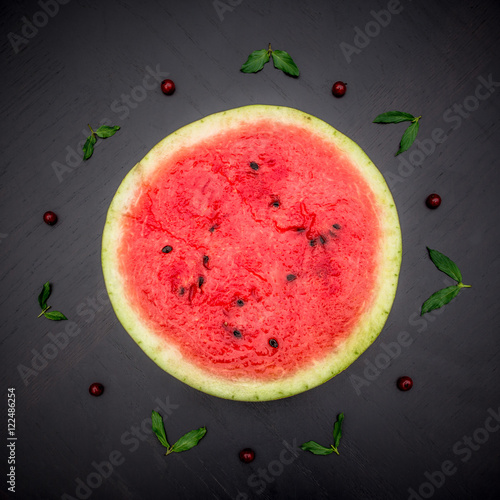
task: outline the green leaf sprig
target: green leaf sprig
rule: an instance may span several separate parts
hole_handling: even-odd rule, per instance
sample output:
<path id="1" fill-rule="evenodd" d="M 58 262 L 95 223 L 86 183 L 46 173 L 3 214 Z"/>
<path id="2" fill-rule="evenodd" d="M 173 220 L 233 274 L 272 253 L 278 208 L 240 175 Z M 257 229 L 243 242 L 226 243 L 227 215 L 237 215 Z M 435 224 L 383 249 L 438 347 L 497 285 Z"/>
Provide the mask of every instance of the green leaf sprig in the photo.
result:
<path id="1" fill-rule="evenodd" d="M 402 136 L 399 149 L 395 156 L 399 155 L 410 148 L 417 136 L 419 128 L 419 121 L 422 116 L 415 117 L 408 113 L 397 111 L 388 111 L 390 112 L 383 113 L 379 115 L 374 119 L 373 123 L 381 123 L 385 124 L 390 123 L 398 123 L 406 121 L 410 121 L 411 123 Z"/>
<path id="2" fill-rule="evenodd" d="M 457 282 L 457 285 L 449 286 L 438 291 L 431 295 L 424 303 L 421 310 L 421 315 L 443 306 L 447 304 L 458 295 L 462 288 L 468 288 L 472 286 L 463 284 L 461 272 L 458 267 L 453 261 L 443 254 L 427 247 L 431 260 L 439 270 L 443 272 Z"/>
<path id="3" fill-rule="evenodd" d="M 248 57 L 247 61 L 241 66 L 241 71 L 245 73 L 254 73 L 262 70 L 264 66 L 270 59 L 272 57 L 275 69 L 276 68 L 291 76 L 299 76 L 299 69 L 291 57 L 287 52 L 279 50 L 271 50 L 271 43 L 269 43 L 268 48 L 252 52 Z"/>
<path id="4" fill-rule="evenodd" d="M 58 311 L 53 311 L 47 312 L 52 307 L 47 305 L 47 301 L 51 293 L 51 287 L 49 282 L 46 282 L 43 286 L 41 291 L 38 297 L 38 301 L 42 311 L 38 317 L 39 319 L 42 315 L 49 319 L 54 321 L 67 320 L 67 317 L 62 313 Z"/>
<path id="5" fill-rule="evenodd" d="M 342 434 L 342 425 L 344 418 L 344 413 L 340 413 L 337 417 L 337 419 L 334 425 L 333 434 L 333 439 L 334 443 L 328 448 L 321 445 L 314 441 L 309 441 L 301 445 L 300 448 L 305 451 L 308 451 L 316 455 L 328 455 L 334 452 L 339 456 L 339 452 L 338 450 L 340 441 Z"/>
<path id="6" fill-rule="evenodd" d="M 177 453 L 189 450 L 198 444 L 200 440 L 204 437 L 207 431 L 205 426 L 187 433 L 177 440 L 172 446 L 168 443 L 162 417 L 159 413 L 153 410 L 152 413 L 152 427 L 153 431 L 162 445 L 167 448 L 166 455 L 168 455 L 173 452 L 177 452 Z"/>
<path id="7" fill-rule="evenodd" d="M 96 136 L 104 139 L 112 136 L 121 128 L 118 126 L 108 126 L 104 125 L 100 127 L 94 131 L 88 123 L 91 134 L 87 139 L 85 143 L 82 148 L 84 153 L 83 160 L 89 159 L 92 155 L 94 150 L 94 146 L 97 140 Z"/>

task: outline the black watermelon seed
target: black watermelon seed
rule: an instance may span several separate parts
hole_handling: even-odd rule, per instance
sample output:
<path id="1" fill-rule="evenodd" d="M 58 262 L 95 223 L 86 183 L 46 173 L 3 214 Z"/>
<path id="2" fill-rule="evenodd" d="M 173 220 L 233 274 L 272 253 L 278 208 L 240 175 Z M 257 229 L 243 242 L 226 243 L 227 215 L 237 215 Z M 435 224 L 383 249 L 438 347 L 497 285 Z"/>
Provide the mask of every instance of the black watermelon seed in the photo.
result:
<path id="1" fill-rule="evenodd" d="M 162 251 L 164 253 L 169 253 L 173 250 L 172 246 L 168 245 L 164 247 L 163 246 Z"/>
<path id="2" fill-rule="evenodd" d="M 213 226 L 209 228 L 209 231 L 212 233 L 215 231 L 216 227 L 217 226 Z"/>
<path id="3" fill-rule="evenodd" d="M 179 291 L 179 295 L 182 296 L 184 295 L 185 291 L 184 287 L 181 287 Z"/>
<path id="4" fill-rule="evenodd" d="M 258 164 L 254 162 L 250 162 L 250 166 L 253 170 L 257 171 L 259 169 L 259 165 Z"/>
<path id="5" fill-rule="evenodd" d="M 236 302 L 239 307 L 242 307 L 244 305 L 244 301 L 242 299 L 238 299 Z"/>
<path id="6" fill-rule="evenodd" d="M 205 280 L 203 276 L 200 276 L 198 280 L 198 285 L 200 289 L 204 283 Z"/>
<path id="7" fill-rule="evenodd" d="M 203 264 L 205 268 L 208 268 L 209 257 L 206 254 L 203 258 Z"/>
<path id="8" fill-rule="evenodd" d="M 311 239 L 309 242 L 310 246 L 313 247 L 316 245 L 316 241 L 315 239 Z"/>
<path id="9" fill-rule="evenodd" d="M 235 329 L 233 332 L 233 335 L 237 338 L 241 338 L 242 336 L 241 332 L 239 330 Z"/>
<path id="10" fill-rule="evenodd" d="M 339 224 L 333 224 L 332 227 L 338 230 L 342 228 L 341 227 Z"/>
<path id="11" fill-rule="evenodd" d="M 319 238 L 320 239 L 320 243 L 323 245 L 325 244 L 326 240 L 321 234 Z"/>
<path id="12" fill-rule="evenodd" d="M 288 281 L 292 281 L 296 279 L 297 277 L 296 275 L 290 274 L 288 276 L 287 274 L 287 279 Z"/>
<path id="13" fill-rule="evenodd" d="M 270 347 L 276 348 L 278 347 L 278 343 L 276 339 L 272 338 L 268 340 Z"/>
<path id="14" fill-rule="evenodd" d="M 305 231 L 305 228 L 301 227 L 297 227 L 296 230 L 297 232 L 301 232 Z"/>

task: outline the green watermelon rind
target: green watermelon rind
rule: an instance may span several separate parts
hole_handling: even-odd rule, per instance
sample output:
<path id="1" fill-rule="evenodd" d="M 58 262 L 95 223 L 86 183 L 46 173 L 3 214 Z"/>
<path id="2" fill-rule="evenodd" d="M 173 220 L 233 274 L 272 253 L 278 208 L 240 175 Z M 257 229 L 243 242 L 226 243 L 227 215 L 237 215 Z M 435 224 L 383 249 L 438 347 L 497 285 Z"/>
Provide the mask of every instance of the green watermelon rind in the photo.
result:
<path id="1" fill-rule="evenodd" d="M 381 173 L 357 144 L 325 122 L 313 116 L 292 108 L 268 105 L 251 105 L 217 113 L 180 128 L 157 144 L 127 175 L 119 187 L 109 207 L 102 240 L 102 264 L 106 287 L 114 310 L 123 327 L 149 357 L 161 368 L 192 387 L 209 394 L 223 398 L 244 401 L 264 401 L 288 397 L 319 386 L 347 368 L 371 345 L 383 329 L 395 298 L 402 257 L 402 240 L 397 210 L 391 193 Z M 139 313 L 127 299 L 126 283 L 119 269 L 120 256 L 118 250 L 121 232 L 120 221 L 123 213 L 132 206 L 142 185 L 148 185 L 148 177 L 154 173 L 158 164 L 165 164 L 171 155 L 183 148 L 188 148 L 198 141 L 212 137 L 218 133 L 247 122 L 254 122 L 260 120 L 272 120 L 288 125 L 301 126 L 334 143 L 338 149 L 346 154 L 370 186 L 378 203 L 379 224 L 382 236 L 378 253 L 378 271 L 373 291 L 372 305 L 359 319 L 350 336 L 333 352 L 311 366 L 307 366 L 291 375 L 278 380 L 228 380 L 207 372 L 185 359 L 177 348 L 151 332 Z"/>

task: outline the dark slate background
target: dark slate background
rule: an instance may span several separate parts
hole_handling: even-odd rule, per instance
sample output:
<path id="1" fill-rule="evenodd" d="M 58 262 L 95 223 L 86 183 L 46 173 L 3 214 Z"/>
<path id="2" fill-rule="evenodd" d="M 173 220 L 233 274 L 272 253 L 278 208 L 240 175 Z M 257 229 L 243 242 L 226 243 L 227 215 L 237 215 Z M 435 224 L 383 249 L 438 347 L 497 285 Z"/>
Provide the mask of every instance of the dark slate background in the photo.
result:
<path id="1" fill-rule="evenodd" d="M 496 1 L 424 1 L 398 0 L 286 2 L 282 0 L 112 1 L 24 1 L 1 6 L 1 170 L 0 174 L 1 344 L 2 495 L 10 499 L 148 499 L 155 498 L 274 499 L 497 499 L 500 494 L 500 437 L 498 259 L 500 64 L 500 4 Z M 379 339 L 349 369 L 317 389 L 280 401 L 250 404 L 223 400 L 190 389 L 155 366 L 123 330 L 106 298 L 100 262 L 100 244 L 107 208 L 124 175 L 162 138 L 182 126 L 214 112 L 254 103 L 290 106 L 318 116 L 358 142 L 388 179 L 400 214 L 404 248 L 401 277 L 393 310 Z M 449 306 L 420 318 L 420 305 L 433 292 L 451 282 L 429 260 L 425 246 L 440 250 L 457 262 L 470 289 L 464 290 Z M 166 458 L 147 421 L 153 407 L 163 413 L 171 441 L 193 428 L 207 425 L 208 433 L 196 449 Z M 290 52 L 302 72 L 296 80 L 267 65 L 261 73 L 247 76 L 238 70 L 250 52 L 268 46 Z M 422 116 L 418 143 L 402 156 L 394 156 L 405 125 L 372 125 L 375 115 L 393 108 Z M 313 439 L 328 445 L 336 414 L 346 413 L 339 456 L 318 457 L 297 449 L 302 442 Z M 100 142 L 92 158 L 83 164 L 80 149 L 88 122 L 96 126 L 106 120 L 122 128 L 115 137 Z M 7 388 L 15 388 L 15 493 L 8 492 Z M 73 323 L 38 319 L 37 295 L 47 279 L 54 285 L 49 303 L 66 314 Z M 170 76 L 178 86 L 174 96 L 163 96 L 150 73 L 160 80 Z M 405 373 L 416 383 L 409 393 L 398 392 L 394 381 Z M 237 452 L 248 445 L 257 451 L 253 464 L 240 463 Z M 340 100 L 330 94 L 335 80 L 348 81 L 348 93 Z M 443 205 L 433 212 L 423 202 L 431 191 L 442 195 Z M 107 387 L 102 398 L 92 398 L 86 390 L 96 380 Z M 41 222 L 44 211 L 54 210 L 61 220 L 52 228 Z"/>

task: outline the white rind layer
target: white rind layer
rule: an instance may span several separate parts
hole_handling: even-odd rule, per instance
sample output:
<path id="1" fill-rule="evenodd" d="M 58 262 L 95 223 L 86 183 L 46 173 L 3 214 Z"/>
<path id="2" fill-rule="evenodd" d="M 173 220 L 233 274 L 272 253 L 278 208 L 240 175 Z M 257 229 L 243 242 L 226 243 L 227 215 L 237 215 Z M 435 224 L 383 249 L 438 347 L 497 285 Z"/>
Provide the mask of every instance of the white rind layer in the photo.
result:
<path id="1" fill-rule="evenodd" d="M 402 256 L 401 232 L 396 207 L 388 186 L 380 172 L 358 145 L 325 122 L 313 116 L 292 108 L 264 105 L 252 105 L 214 114 L 181 128 L 158 143 L 127 175 L 117 190 L 109 209 L 103 234 L 102 249 L 102 263 L 105 282 L 112 305 L 118 318 L 124 327 L 149 357 L 163 369 L 185 383 L 203 392 L 224 398 L 247 401 L 263 401 L 287 397 L 318 386 L 344 370 L 370 346 L 380 333 L 387 319 L 395 297 Z M 133 206 L 143 184 L 160 164 L 164 165 L 181 149 L 195 146 L 197 142 L 244 123 L 263 119 L 305 127 L 335 144 L 338 149 L 346 154 L 370 186 L 376 199 L 381 238 L 377 256 L 377 270 L 372 305 L 359 320 L 349 338 L 340 346 L 321 361 L 281 379 L 267 382 L 262 380 L 229 380 L 207 372 L 192 363 L 173 345 L 160 338 L 146 326 L 127 299 L 125 276 L 120 275 L 119 266 L 120 260 L 119 249 L 122 214 Z"/>

